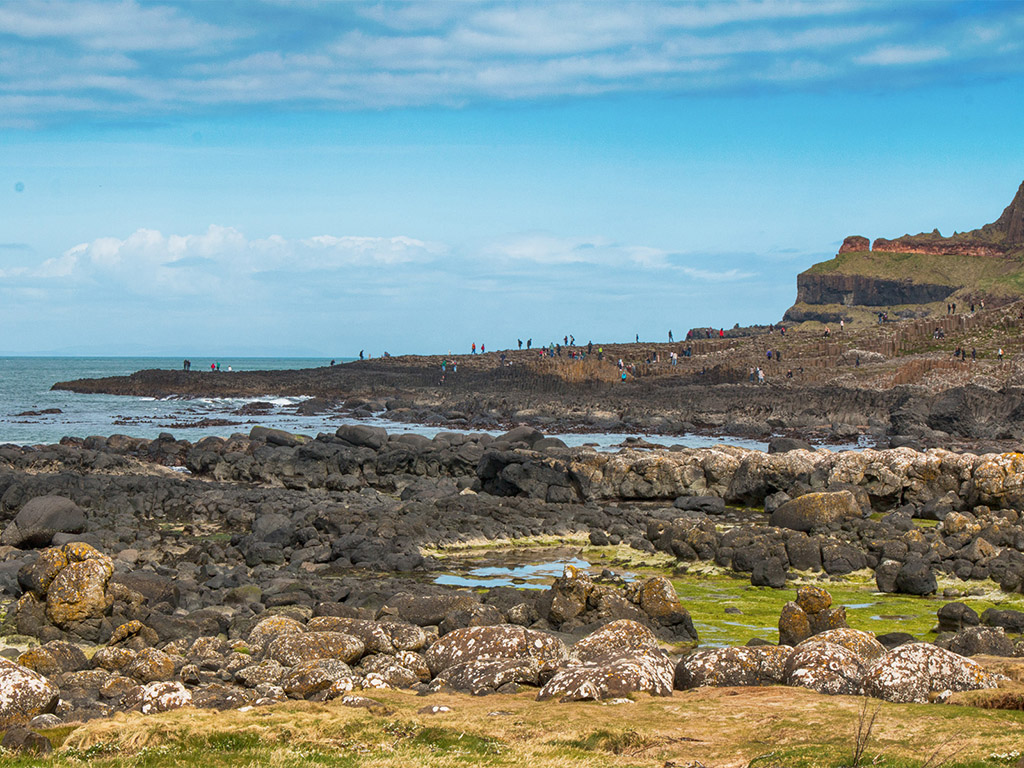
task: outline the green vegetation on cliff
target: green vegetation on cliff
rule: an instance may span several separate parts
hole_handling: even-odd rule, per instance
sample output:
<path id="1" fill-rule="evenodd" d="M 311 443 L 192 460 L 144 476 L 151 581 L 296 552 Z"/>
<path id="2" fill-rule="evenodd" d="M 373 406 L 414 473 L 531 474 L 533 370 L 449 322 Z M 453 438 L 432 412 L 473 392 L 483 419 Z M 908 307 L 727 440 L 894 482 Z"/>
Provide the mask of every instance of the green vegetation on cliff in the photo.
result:
<path id="1" fill-rule="evenodd" d="M 815 264 L 802 274 L 811 275 L 843 274 L 924 284 L 946 285 L 963 291 L 989 295 L 1011 296 L 1024 294 L 1024 257 L 976 257 L 948 254 L 897 253 L 880 251 L 857 251 L 841 253 L 832 259 Z"/>

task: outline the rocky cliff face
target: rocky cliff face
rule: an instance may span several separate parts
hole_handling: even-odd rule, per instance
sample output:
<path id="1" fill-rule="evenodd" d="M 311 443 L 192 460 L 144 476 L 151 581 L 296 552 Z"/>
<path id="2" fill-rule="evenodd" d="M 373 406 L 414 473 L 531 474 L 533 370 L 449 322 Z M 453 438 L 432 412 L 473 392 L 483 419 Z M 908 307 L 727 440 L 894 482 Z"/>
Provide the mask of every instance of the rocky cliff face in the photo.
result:
<path id="1" fill-rule="evenodd" d="M 853 306 L 897 308 L 902 305 L 920 305 L 943 301 L 962 289 L 971 287 L 969 279 L 950 279 L 948 285 L 917 279 L 910 275 L 903 279 L 883 278 L 865 274 L 863 263 L 857 273 L 843 272 L 844 260 L 826 270 L 808 270 L 797 277 L 797 304 L 785 313 L 785 319 L 794 322 L 809 320 L 835 322 L 844 315 L 844 308 Z M 852 235 L 845 238 L 836 256 L 873 252 L 1004 260 L 1005 264 L 1020 259 L 1024 265 L 1024 182 L 1013 199 L 997 220 L 978 229 L 944 238 L 938 231 L 889 239 L 879 238 L 872 243 L 864 236 Z"/>
<path id="2" fill-rule="evenodd" d="M 813 274 L 802 273 L 797 278 L 798 289 L 797 302 L 813 305 L 835 304 L 890 307 L 905 304 L 921 304 L 944 300 L 956 290 L 955 286 L 880 279 L 862 275 L 847 275 L 839 273 Z"/>

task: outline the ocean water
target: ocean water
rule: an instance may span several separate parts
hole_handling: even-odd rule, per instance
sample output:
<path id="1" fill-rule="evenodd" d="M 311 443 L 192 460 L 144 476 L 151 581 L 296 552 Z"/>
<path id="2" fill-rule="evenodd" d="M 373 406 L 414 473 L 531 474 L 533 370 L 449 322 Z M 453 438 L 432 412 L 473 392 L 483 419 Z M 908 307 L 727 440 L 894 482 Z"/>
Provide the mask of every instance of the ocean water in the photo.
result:
<path id="1" fill-rule="evenodd" d="M 195 441 L 209 435 L 226 437 L 236 433 L 248 433 L 256 424 L 308 435 L 334 431 L 342 424 L 359 423 L 385 427 L 389 432 L 412 432 L 431 437 L 441 431 L 467 431 L 424 425 L 397 423 L 381 418 L 357 420 L 332 414 L 306 417 L 295 412 L 301 397 L 281 397 L 271 391 L 257 398 L 175 398 L 161 399 L 107 395 L 85 395 L 49 389 L 58 381 L 122 375 L 145 369 L 181 369 L 181 358 L 119 357 L 0 357 L 0 443 L 36 445 L 57 443 L 64 437 L 120 434 L 151 439 L 169 431 L 175 438 Z M 640 437 L 652 443 L 665 445 L 680 444 L 696 448 L 723 443 L 766 451 L 766 442 L 737 438 L 699 435 L 663 436 L 629 433 L 555 434 L 571 446 L 591 444 L 600 449 L 609 450 L 632 437 Z M 224 358 L 216 361 L 193 359 L 193 369 L 209 368 L 211 362 L 219 362 L 223 373 L 230 367 L 235 371 L 300 369 L 328 366 L 329 360 L 318 358 Z M 274 404 L 267 414 L 239 415 L 239 409 L 254 399 Z M 209 425 L 206 420 L 221 420 L 229 423 Z"/>

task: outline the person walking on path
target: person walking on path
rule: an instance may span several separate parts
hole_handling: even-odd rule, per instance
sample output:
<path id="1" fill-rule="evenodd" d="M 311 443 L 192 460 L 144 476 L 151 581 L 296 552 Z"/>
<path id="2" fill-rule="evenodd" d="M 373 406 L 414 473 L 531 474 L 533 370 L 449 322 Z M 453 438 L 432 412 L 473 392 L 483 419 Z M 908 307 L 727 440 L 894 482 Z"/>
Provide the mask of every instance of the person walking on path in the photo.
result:
<path id="1" fill-rule="evenodd" d="M 673 336 L 671 329 L 668 332 L 668 340 L 670 344 L 674 341 Z"/>
<path id="2" fill-rule="evenodd" d="M 471 348 L 472 354 L 476 354 L 476 344 L 474 341 Z"/>

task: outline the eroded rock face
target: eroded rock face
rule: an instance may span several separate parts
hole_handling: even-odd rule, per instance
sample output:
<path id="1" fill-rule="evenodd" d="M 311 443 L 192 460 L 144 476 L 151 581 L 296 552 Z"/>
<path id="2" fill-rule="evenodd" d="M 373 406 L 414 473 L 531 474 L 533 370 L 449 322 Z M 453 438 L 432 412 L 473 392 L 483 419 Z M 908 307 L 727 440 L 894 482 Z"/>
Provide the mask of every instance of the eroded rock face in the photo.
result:
<path id="1" fill-rule="evenodd" d="M 783 684 L 785 677 L 786 663 L 793 650 L 786 646 L 767 646 L 745 647 L 700 649 L 681 659 L 676 668 L 674 685 L 677 690 L 706 686 L 720 687 L 725 686 L 757 686 Z"/>
<path id="2" fill-rule="evenodd" d="M 927 702 L 944 693 L 996 687 L 999 678 L 985 670 L 976 662 L 934 645 L 923 643 L 909 643 L 896 648 L 874 663 L 866 672 L 863 679 L 864 692 L 871 696 L 898 703 Z"/>
<path id="3" fill-rule="evenodd" d="M 28 668 L 0 657 L 0 727 L 26 722 L 37 715 L 53 711 L 58 701 L 59 691 L 47 678 Z"/>

